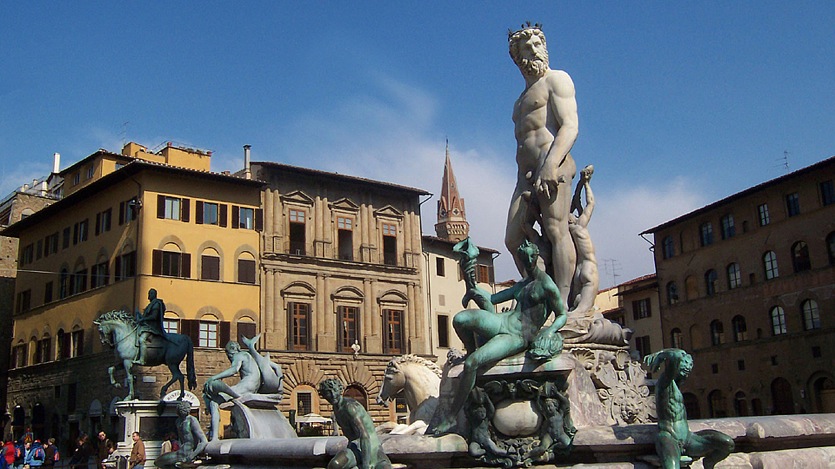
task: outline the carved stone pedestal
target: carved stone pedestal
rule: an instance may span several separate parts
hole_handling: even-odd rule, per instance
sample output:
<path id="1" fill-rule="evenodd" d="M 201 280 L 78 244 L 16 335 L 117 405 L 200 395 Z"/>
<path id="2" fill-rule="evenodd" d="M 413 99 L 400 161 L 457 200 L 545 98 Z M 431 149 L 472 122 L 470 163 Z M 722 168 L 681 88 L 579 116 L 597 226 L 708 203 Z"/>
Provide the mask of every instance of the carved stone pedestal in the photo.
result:
<path id="1" fill-rule="evenodd" d="M 470 455 L 487 464 L 519 466 L 558 460 L 569 453 L 576 425 L 583 427 L 605 423 L 606 416 L 588 372 L 571 354 L 561 354 L 548 361 L 534 361 L 521 354 L 501 361 L 478 375 L 474 389 L 464 406 L 465 424 L 458 426 L 458 433 L 467 438 Z M 442 382 L 439 411 L 447 413 L 452 396 L 457 389 L 458 377 L 463 372 L 463 363 L 446 368 Z"/>
<path id="2" fill-rule="evenodd" d="M 237 399 L 234 399 L 221 405 L 220 409 L 231 410 L 232 417 L 233 438 L 265 439 L 270 438 L 297 438 L 296 432 L 277 407 L 279 399 L 272 396 L 253 394 L 246 394 Z"/>
<path id="3" fill-rule="evenodd" d="M 123 425 L 121 434 L 123 440 L 116 442 L 117 447 L 110 457 L 110 466 L 115 467 L 117 458 L 122 457 L 129 457 L 133 444 L 131 436 L 133 432 L 138 432 L 144 443 L 146 451 L 146 460 L 145 467 L 153 467 L 154 461 L 161 453 L 161 445 L 167 434 L 172 433 L 177 434 L 176 421 L 177 417 L 176 402 L 132 400 L 119 402 L 115 406 L 116 412 L 119 416 Z"/>

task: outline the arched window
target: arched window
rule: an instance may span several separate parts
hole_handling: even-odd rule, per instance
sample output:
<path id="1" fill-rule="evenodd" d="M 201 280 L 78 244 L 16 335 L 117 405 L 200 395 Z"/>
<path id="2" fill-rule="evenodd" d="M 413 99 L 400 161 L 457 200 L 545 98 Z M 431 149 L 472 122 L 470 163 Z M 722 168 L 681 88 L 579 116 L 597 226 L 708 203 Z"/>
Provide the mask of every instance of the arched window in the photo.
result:
<path id="1" fill-rule="evenodd" d="M 835 265 L 835 232 L 831 232 L 827 237 L 826 240 L 828 256 L 830 265 Z"/>
<path id="2" fill-rule="evenodd" d="M 155 249 L 152 253 L 152 274 L 155 276 L 163 276 L 185 278 L 191 278 L 191 255 L 182 251 L 179 245 L 175 243 L 169 242 L 160 250 Z"/>
<path id="3" fill-rule="evenodd" d="M 779 306 L 776 306 L 771 309 L 770 313 L 773 335 L 779 335 L 787 333 L 785 314 L 783 308 Z"/>
<path id="4" fill-rule="evenodd" d="M 669 305 L 673 305 L 677 303 L 679 299 L 678 293 L 677 286 L 675 282 L 669 282 L 666 287 L 667 297 Z"/>
<path id="5" fill-rule="evenodd" d="M 164 315 L 163 324 L 163 328 L 166 333 L 171 334 L 180 333 L 180 319 L 178 314 L 172 311 L 166 311 Z"/>
<path id="6" fill-rule="evenodd" d="M 763 262 L 765 274 L 765 278 L 768 280 L 779 277 L 779 274 L 776 255 L 774 251 L 767 251 L 763 256 Z"/>
<path id="7" fill-rule="evenodd" d="M 711 269 L 705 273 L 706 294 L 709 296 L 713 296 L 716 292 L 716 287 L 718 276 L 715 270 Z"/>
<path id="8" fill-rule="evenodd" d="M 791 247 L 793 268 L 796 273 L 812 269 L 811 268 L 811 261 L 810 261 L 808 245 L 803 241 L 798 241 Z"/>
<path id="9" fill-rule="evenodd" d="M 36 355 L 35 359 L 35 363 L 44 363 L 53 360 L 52 353 L 52 339 L 48 333 L 45 333 L 41 339 L 37 343 Z"/>
<path id="10" fill-rule="evenodd" d="M 360 386 L 356 385 L 350 385 L 344 390 L 343 396 L 347 397 L 352 398 L 362 405 L 365 408 L 367 408 L 367 396 L 364 390 Z"/>
<path id="11" fill-rule="evenodd" d="M 70 293 L 70 279 L 69 272 L 67 268 L 62 268 L 60 272 L 60 280 L 59 295 L 60 299 L 66 298 Z"/>
<path id="12" fill-rule="evenodd" d="M 722 322 L 718 320 L 715 320 L 710 323 L 711 338 L 711 342 L 713 346 L 720 345 L 724 342 L 724 330 Z"/>
<path id="13" fill-rule="evenodd" d="M 666 236 L 662 241 L 662 254 L 664 259 L 668 259 L 674 256 L 674 242 L 672 236 Z"/>
<path id="14" fill-rule="evenodd" d="M 700 225 L 700 243 L 702 247 L 711 245 L 713 242 L 712 224 L 709 221 Z"/>
<path id="15" fill-rule="evenodd" d="M 723 240 L 731 238 L 735 235 L 735 230 L 734 219 L 732 214 L 727 214 L 721 218 L 721 236 Z"/>
<path id="16" fill-rule="evenodd" d="M 739 265 L 736 263 L 732 263 L 727 266 L 728 284 L 729 289 L 733 289 L 737 288 L 741 286 L 741 275 Z"/>
<path id="17" fill-rule="evenodd" d="M 241 283 L 256 284 L 256 261 L 254 256 L 250 252 L 245 252 L 240 254 L 237 261 L 237 271 L 238 269 L 237 281 Z"/>
<path id="18" fill-rule="evenodd" d="M 201 254 L 200 259 L 200 280 L 217 281 L 221 280 L 221 258 L 216 249 L 210 248 L 205 248 Z"/>
<path id="19" fill-rule="evenodd" d="M 688 300 L 698 299 L 698 287 L 696 277 L 691 275 L 691 276 L 686 277 L 685 281 L 686 297 L 687 301 Z"/>
<path id="20" fill-rule="evenodd" d="M 745 318 L 741 315 L 737 315 L 732 319 L 732 323 L 734 336 L 734 341 L 737 342 L 743 341 L 747 339 L 747 327 Z"/>
<path id="21" fill-rule="evenodd" d="M 814 300 L 808 299 L 803 302 L 801 306 L 804 326 L 804 330 L 809 330 L 818 329 L 821 327 L 820 316 L 818 305 Z"/>
<path id="22" fill-rule="evenodd" d="M 722 391 L 718 390 L 714 390 L 708 395 L 708 399 L 710 414 L 711 417 L 716 418 L 726 417 L 727 415 L 725 399 Z"/>
<path id="23" fill-rule="evenodd" d="M 693 349 L 697 349 L 702 348 L 704 344 L 702 332 L 699 324 L 694 324 L 696 325 L 691 326 L 689 333 L 690 333 L 690 342 Z"/>
<path id="24" fill-rule="evenodd" d="M 682 333 L 679 328 L 674 328 L 670 334 L 671 343 L 671 347 L 681 349 L 683 348 L 683 342 Z"/>

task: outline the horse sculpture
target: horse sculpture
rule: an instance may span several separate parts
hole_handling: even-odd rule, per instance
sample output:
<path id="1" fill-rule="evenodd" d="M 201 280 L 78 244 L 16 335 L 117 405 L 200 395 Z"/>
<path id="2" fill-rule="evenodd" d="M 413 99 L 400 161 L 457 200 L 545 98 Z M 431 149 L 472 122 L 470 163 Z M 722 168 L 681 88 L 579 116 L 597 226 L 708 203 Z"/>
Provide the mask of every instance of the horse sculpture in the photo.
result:
<path id="1" fill-rule="evenodd" d="M 137 337 L 138 330 L 136 320 L 132 314 L 122 311 L 110 311 L 102 314 L 94 323 L 98 326 L 101 343 L 114 348 L 118 363 L 108 368 L 111 384 L 120 388 L 114 377 L 114 371 L 121 366 L 126 370 L 126 379 L 129 391 L 128 396 L 123 400 L 131 400 L 135 399 L 134 381 L 132 371 L 133 365 L 150 366 L 167 365 L 173 377 L 161 388 L 160 399 L 166 394 L 168 389 L 175 381 L 179 381 L 181 391 L 178 400 L 182 400 L 185 394 L 184 377 L 179 366 L 183 359 L 187 358 L 188 390 L 194 390 L 197 386 L 193 355 L 193 345 L 190 337 L 182 334 L 170 333 L 163 337 L 152 334 L 150 343 L 145 347 L 139 347 Z"/>
<path id="2" fill-rule="evenodd" d="M 409 354 L 393 358 L 387 365 L 384 380 L 377 398 L 379 404 L 384 405 L 391 399 L 398 395 L 403 394 L 410 410 L 409 418 L 412 425 L 403 429 L 393 429 L 391 433 L 412 432 L 415 423 L 422 421 L 422 431 L 430 421 L 438 404 L 441 377 L 442 371 L 435 363 L 416 355 Z"/>

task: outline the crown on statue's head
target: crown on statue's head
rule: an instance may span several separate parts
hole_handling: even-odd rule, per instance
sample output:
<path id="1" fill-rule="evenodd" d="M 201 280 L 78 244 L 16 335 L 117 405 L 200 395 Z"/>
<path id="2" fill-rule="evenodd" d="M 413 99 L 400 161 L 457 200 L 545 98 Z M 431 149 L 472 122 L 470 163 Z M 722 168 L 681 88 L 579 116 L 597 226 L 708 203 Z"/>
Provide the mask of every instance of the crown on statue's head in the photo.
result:
<path id="1" fill-rule="evenodd" d="M 533 29 L 541 31 L 542 25 L 541 23 L 537 23 L 533 24 L 529 21 L 525 22 L 527 23 L 521 25 L 521 29 L 514 31 L 508 29 L 508 41 L 516 34 L 520 32 L 525 30 L 529 30 Z"/>

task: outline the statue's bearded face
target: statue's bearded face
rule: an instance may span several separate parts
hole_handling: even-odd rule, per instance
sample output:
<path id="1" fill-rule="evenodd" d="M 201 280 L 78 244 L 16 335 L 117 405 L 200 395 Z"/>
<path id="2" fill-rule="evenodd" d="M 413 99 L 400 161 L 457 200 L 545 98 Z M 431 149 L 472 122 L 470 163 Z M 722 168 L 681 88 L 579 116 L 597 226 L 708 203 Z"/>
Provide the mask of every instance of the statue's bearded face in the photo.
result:
<path id="1" fill-rule="evenodd" d="M 523 75 L 527 77 L 538 77 L 542 76 L 547 72 L 549 65 L 548 54 L 544 35 L 539 29 L 526 29 L 516 32 L 510 39 L 509 47 L 511 56 Z"/>

